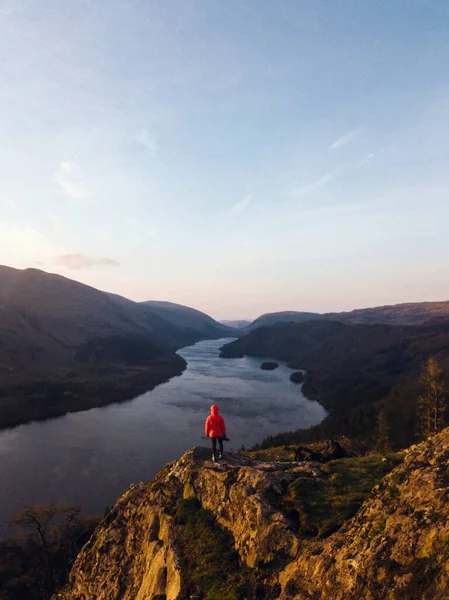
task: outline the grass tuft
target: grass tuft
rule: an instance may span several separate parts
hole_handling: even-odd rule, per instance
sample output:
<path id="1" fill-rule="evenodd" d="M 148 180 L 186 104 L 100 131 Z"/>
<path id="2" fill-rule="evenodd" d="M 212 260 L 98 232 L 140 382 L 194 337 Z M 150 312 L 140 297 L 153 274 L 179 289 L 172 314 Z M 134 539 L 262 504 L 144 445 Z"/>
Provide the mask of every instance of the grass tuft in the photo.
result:
<path id="1" fill-rule="evenodd" d="M 377 483 L 387 474 L 402 462 L 403 454 L 376 455 L 350 458 L 332 461 L 320 467 L 327 474 L 327 479 L 315 479 L 308 477 L 302 477 L 293 482 L 289 487 L 288 498 L 299 516 L 299 531 L 307 537 L 326 537 L 339 529 L 343 523 L 354 515 Z"/>

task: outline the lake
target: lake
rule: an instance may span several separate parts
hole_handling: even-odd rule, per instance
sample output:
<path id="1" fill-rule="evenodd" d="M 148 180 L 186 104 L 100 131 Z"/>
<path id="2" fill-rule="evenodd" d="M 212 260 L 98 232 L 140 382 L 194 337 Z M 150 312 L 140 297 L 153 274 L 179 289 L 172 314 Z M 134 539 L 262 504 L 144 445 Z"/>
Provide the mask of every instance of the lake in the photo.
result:
<path id="1" fill-rule="evenodd" d="M 0 432 L 0 532 L 5 535 L 4 519 L 10 518 L 27 503 L 46 501 L 81 504 L 85 513 L 102 514 L 106 506 L 111 506 L 133 481 L 151 480 L 165 464 L 178 458 L 193 445 L 210 445 L 209 440 L 204 437 L 204 423 L 212 404 L 218 404 L 226 422 L 230 442 L 225 443 L 225 451 L 239 450 L 242 445 L 248 448 L 261 441 L 266 436 L 319 423 L 327 414 L 324 408 L 316 402 L 307 400 L 301 393 L 301 387 L 288 381 L 292 370 L 282 363 L 276 371 L 262 371 L 259 367 L 264 358 L 219 359 L 219 348 L 230 340 L 203 341 L 178 351 L 189 365 L 183 374 L 130 401 L 43 421 L 30 423 Z"/>

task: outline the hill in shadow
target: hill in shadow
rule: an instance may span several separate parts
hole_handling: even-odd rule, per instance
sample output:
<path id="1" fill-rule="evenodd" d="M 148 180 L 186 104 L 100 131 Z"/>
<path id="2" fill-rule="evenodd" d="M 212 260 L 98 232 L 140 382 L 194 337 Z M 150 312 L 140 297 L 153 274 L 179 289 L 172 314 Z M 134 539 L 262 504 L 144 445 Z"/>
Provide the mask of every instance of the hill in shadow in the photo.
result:
<path id="1" fill-rule="evenodd" d="M 0 266 L 0 427 L 100 405 L 133 397 L 182 372 L 186 363 L 174 352 L 179 348 L 207 338 L 217 338 L 226 335 L 229 330 L 205 315 L 184 307 L 173 306 L 169 309 L 146 303 L 137 303 L 116 295 L 106 293 L 67 278 L 34 269 L 18 270 Z"/>
<path id="2" fill-rule="evenodd" d="M 392 444 L 396 447 L 403 447 L 412 442 L 415 426 L 416 403 L 419 392 L 419 376 L 422 363 L 432 354 L 449 370 L 449 319 L 437 319 L 422 325 L 396 326 L 377 324 L 361 324 L 353 325 L 335 321 L 320 320 L 301 323 L 282 323 L 269 327 L 257 329 L 246 336 L 225 346 L 220 353 L 224 357 L 239 357 L 244 355 L 263 356 L 287 361 L 292 368 L 307 370 L 307 377 L 302 389 L 307 397 L 317 400 L 330 411 L 330 415 L 319 425 L 308 430 L 300 430 L 291 434 L 283 434 L 267 441 L 266 444 L 278 444 L 308 442 L 340 435 L 347 435 L 355 439 L 365 440 L 374 447 L 376 441 L 377 431 L 376 418 L 382 408 L 386 412 Z"/>

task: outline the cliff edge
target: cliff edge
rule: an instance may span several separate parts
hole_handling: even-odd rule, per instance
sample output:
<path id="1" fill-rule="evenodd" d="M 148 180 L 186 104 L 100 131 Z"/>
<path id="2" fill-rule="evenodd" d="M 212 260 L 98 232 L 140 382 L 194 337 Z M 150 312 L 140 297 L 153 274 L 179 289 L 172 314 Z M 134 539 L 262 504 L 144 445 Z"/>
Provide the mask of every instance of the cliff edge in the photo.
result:
<path id="1" fill-rule="evenodd" d="M 56 597 L 60 600 L 178 600 L 190 598 L 218 600 L 245 599 L 318 600 L 443 599 L 449 597 L 449 428 L 427 442 L 410 448 L 401 459 L 389 457 L 354 457 L 323 464 L 284 460 L 262 460 L 255 455 L 231 454 L 222 464 L 211 463 L 209 452 L 202 448 L 191 449 L 177 462 L 167 465 L 152 482 L 135 484 L 122 496 L 77 558 L 67 585 Z M 379 481 L 356 496 L 350 490 L 375 471 Z M 331 527 L 322 527 L 324 512 L 330 508 L 338 513 Z"/>

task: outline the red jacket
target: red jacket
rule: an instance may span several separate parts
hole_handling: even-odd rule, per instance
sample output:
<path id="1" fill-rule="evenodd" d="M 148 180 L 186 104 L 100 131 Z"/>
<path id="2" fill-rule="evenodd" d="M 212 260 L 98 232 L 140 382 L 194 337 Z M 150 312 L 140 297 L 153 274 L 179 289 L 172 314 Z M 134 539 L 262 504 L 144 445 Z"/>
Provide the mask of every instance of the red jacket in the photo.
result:
<path id="1" fill-rule="evenodd" d="M 222 416 L 218 414 L 219 410 L 218 406 L 214 405 L 211 408 L 211 414 L 207 419 L 205 425 L 205 430 L 206 436 L 213 438 L 220 438 L 226 437 L 226 429 L 225 422 Z"/>

